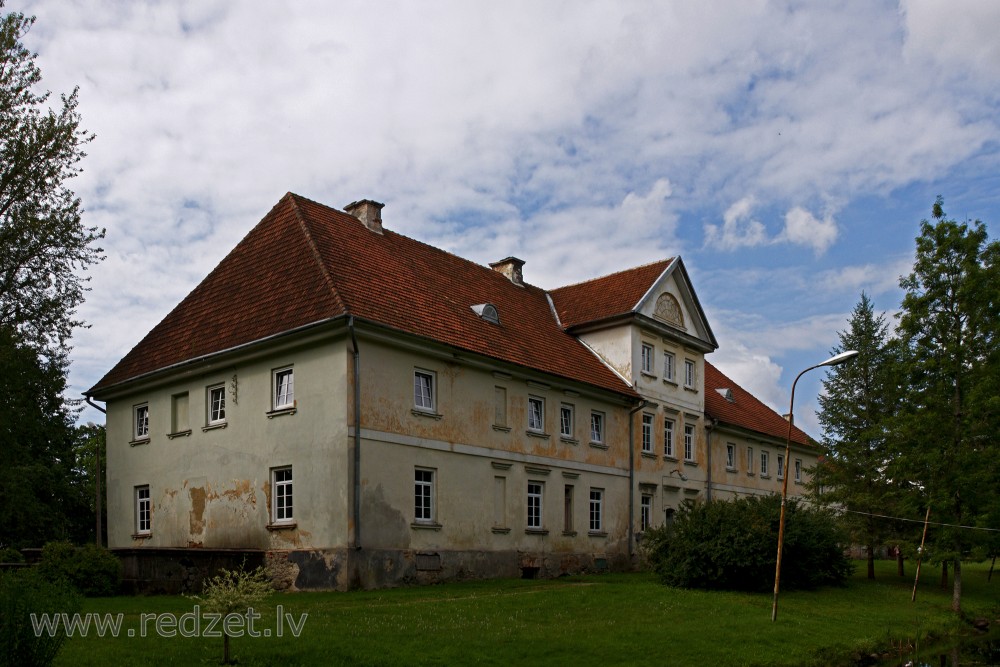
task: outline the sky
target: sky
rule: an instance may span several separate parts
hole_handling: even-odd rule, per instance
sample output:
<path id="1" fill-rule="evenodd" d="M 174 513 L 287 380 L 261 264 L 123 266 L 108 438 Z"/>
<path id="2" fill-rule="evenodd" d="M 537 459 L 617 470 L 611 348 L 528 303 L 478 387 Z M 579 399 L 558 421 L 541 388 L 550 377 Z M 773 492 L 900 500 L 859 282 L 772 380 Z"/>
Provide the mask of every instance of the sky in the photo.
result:
<path id="1" fill-rule="evenodd" d="M 874 2 L 657 1 L 488 2 L 476 0 L 404 2 L 234 1 L 8 0 L 6 8 L 38 17 L 24 44 L 38 55 L 43 87 L 57 97 L 78 85 L 83 128 L 96 133 L 72 187 L 83 202 L 85 225 L 106 228 L 105 261 L 89 270 L 91 292 L 77 314 L 91 325 L 74 333 L 69 396 L 78 396 L 98 380 L 186 295 L 289 190 L 336 208 L 366 197 L 384 203 L 384 226 L 482 264 L 512 255 L 525 259 L 524 280 L 548 289 L 680 254 L 720 346 L 708 360 L 777 411 L 787 412 L 792 382 L 799 371 L 830 357 L 863 290 L 892 323 L 902 295 L 897 281 L 910 270 L 919 225 L 940 193 L 950 218 L 982 220 L 993 233 L 1000 218 L 1000 3 L 975 0 Z M 815 414 L 824 370 L 807 374 L 796 388 L 795 422 L 816 438 L 822 434 Z M 87 407 L 80 419 L 102 422 L 101 415 Z"/>

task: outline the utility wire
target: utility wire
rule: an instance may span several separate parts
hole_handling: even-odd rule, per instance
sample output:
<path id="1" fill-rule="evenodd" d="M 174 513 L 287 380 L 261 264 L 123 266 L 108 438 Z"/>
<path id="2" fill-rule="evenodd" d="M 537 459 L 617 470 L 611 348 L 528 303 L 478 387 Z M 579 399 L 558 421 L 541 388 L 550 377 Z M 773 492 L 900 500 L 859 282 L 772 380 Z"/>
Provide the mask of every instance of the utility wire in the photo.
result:
<path id="1" fill-rule="evenodd" d="M 886 515 L 839 508 L 835 508 L 835 511 L 846 513 L 851 513 L 860 515 L 906 522 L 917 523 L 923 524 L 926 521 L 919 519 L 913 519 Z M 955 524 L 929 521 L 929 525 L 957 528 L 990 532 L 1000 532 L 1000 529 Z M 811 500 L 804 501 L 818 506 L 823 506 L 819 503 Z"/>

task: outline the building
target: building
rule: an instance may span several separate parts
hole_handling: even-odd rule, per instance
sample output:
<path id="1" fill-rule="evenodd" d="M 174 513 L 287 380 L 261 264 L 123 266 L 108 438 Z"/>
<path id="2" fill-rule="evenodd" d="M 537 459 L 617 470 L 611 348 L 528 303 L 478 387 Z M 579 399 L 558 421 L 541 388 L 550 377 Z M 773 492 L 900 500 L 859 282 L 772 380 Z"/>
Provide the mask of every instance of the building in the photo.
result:
<path id="1" fill-rule="evenodd" d="M 510 257 L 484 267 L 383 228 L 380 203 L 364 199 L 340 211 L 288 193 L 195 289 L 86 394 L 107 403 L 108 545 L 126 557 L 126 570 L 136 579 L 189 577 L 180 570 L 153 575 L 144 562 L 189 562 L 200 557 L 247 553 L 266 555 L 281 584 L 297 588 L 351 588 L 480 576 L 533 576 L 631 567 L 639 531 L 665 521 L 684 500 L 776 490 L 780 418 L 704 361 L 717 344 L 679 256 L 548 292 L 523 280 L 523 261 Z M 794 428 L 798 474 L 816 460 L 806 435 Z M 741 453 L 756 447 L 757 458 L 725 460 L 730 444 Z"/>

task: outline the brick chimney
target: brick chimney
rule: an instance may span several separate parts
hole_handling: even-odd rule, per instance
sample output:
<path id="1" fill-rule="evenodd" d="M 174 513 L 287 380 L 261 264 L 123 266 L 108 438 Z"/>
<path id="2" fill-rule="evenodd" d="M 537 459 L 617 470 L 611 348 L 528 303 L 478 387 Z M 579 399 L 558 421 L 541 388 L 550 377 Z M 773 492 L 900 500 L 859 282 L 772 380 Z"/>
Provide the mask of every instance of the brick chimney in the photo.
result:
<path id="1" fill-rule="evenodd" d="M 514 257 L 509 257 L 489 264 L 492 269 L 503 274 L 513 283 L 519 286 L 523 286 L 522 268 L 525 263 L 524 261 Z"/>
<path id="2" fill-rule="evenodd" d="M 349 204 L 344 207 L 345 212 L 359 219 L 365 227 L 374 232 L 379 234 L 383 233 L 381 214 L 381 210 L 384 206 L 384 204 L 367 199 L 363 199 Z"/>

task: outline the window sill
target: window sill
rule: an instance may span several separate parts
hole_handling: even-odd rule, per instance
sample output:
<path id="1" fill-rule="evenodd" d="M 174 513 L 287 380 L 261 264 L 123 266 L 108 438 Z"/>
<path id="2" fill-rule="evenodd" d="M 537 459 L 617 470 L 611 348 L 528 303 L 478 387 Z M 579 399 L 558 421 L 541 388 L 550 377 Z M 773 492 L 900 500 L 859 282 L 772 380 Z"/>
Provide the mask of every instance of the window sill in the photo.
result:
<path id="1" fill-rule="evenodd" d="M 166 434 L 169 441 L 179 437 L 186 437 L 191 436 L 192 432 L 191 428 L 186 430 L 180 431 Z"/>
<path id="2" fill-rule="evenodd" d="M 664 378 L 663 381 L 664 384 L 670 385 L 676 388 L 679 384 L 674 380 L 670 378 Z"/>
<path id="3" fill-rule="evenodd" d="M 499 432 L 508 433 L 511 431 L 511 427 L 494 424 L 492 427 L 493 429 L 494 430 Z"/>
<path id="4" fill-rule="evenodd" d="M 667 454 L 663 456 L 663 460 L 667 461 L 674 462 L 676 463 L 678 460 L 675 456 Z"/>
<path id="5" fill-rule="evenodd" d="M 770 475 L 766 474 L 761 474 L 760 477 L 760 479 L 770 479 Z"/>
<path id="6" fill-rule="evenodd" d="M 141 540 L 150 539 L 152 536 L 151 531 L 146 533 L 136 533 L 131 535 L 132 540 Z"/>
<path id="7" fill-rule="evenodd" d="M 640 455 L 644 458 L 651 459 L 655 460 L 657 458 L 656 453 L 643 451 Z"/>
<path id="8" fill-rule="evenodd" d="M 276 531 L 296 529 L 298 524 L 294 521 L 288 521 L 290 522 L 271 523 L 267 524 L 266 528 L 270 531 Z"/>
<path id="9" fill-rule="evenodd" d="M 290 407 L 288 408 L 282 408 L 273 410 L 265 413 L 268 419 L 272 419 L 276 417 L 287 415 L 294 415 L 297 411 L 297 407 Z"/>
<path id="10" fill-rule="evenodd" d="M 227 428 L 229 422 L 219 422 L 221 423 L 210 424 L 205 426 L 200 429 L 204 432 L 214 430 Z"/>
<path id="11" fill-rule="evenodd" d="M 698 393 L 698 389 L 694 387 L 686 385 L 685 385 L 683 390 L 697 394 Z"/>
<path id="12" fill-rule="evenodd" d="M 698 462 L 695 460 L 685 459 L 683 463 L 687 466 L 696 467 L 698 466 Z"/>
<path id="13" fill-rule="evenodd" d="M 644 371 L 640 371 L 640 376 L 650 379 L 655 380 L 658 378 L 655 374 L 648 371 L 642 370 Z"/>
<path id="14" fill-rule="evenodd" d="M 151 440 L 147 437 L 140 439 L 136 439 L 129 442 L 130 447 L 134 447 L 140 445 L 144 445 L 149 443 Z"/>
<path id="15" fill-rule="evenodd" d="M 748 472 L 746 473 L 748 477 L 753 477 L 754 475 L 754 473 L 750 472 Z"/>
<path id="16" fill-rule="evenodd" d="M 512 530 L 508 527 L 492 527 L 491 532 L 495 534 L 509 534 Z"/>
<path id="17" fill-rule="evenodd" d="M 569 530 L 563 530 L 561 534 L 566 537 L 573 537 L 577 536 L 577 531 Z"/>
<path id="18" fill-rule="evenodd" d="M 544 433 L 545 432 L 530 430 L 530 429 L 525 432 L 530 437 L 549 440 L 551 436 L 550 434 Z"/>
<path id="19" fill-rule="evenodd" d="M 575 446 L 579 444 L 579 440 L 574 438 L 565 436 L 561 436 L 560 441 L 567 444 Z"/>
<path id="20" fill-rule="evenodd" d="M 442 525 L 436 522 L 430 521 L 415 521 L 410 524 L 411 529 L 420 530 L 433 530 L 438 531 L 442 529 Z"/>
<path id="21" fill-rule="evenodd" d="M 593 441 L 589 443 L 590 447 L 603 450 L 606 450 L 610 447 L 606 444 L 601 442 L 595 442 Z"/>
<path id="22" fill-rule="evenodd" d="M 738 469 L 734 467 L 728 467 L 727 465 L 726 470 L 726 472 L 733 473 L 739 472 L 738 471 Z"/>
<path id="23" fill-rule="evenodd" d="M 410 413 L 415 416 L 434 419 L 437 420 L 441 420 L 444 415 L 432 411 L 413 408 Z"/>
<path id="24" fill-rule="evenodd" d="M 606 538 L 608 534 L 604 531 L 595 531 L 591 530 L 593 531 L 588 531 L 588 537 Z"/>
<path id="25" fill-rule="evenodd" d="M 550 533 L 547 529 L 533 528 L 525 528 L 525 534 L 530 535 L 546 536 Z"/>

